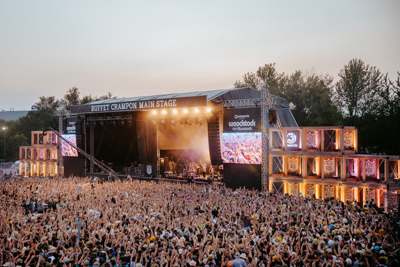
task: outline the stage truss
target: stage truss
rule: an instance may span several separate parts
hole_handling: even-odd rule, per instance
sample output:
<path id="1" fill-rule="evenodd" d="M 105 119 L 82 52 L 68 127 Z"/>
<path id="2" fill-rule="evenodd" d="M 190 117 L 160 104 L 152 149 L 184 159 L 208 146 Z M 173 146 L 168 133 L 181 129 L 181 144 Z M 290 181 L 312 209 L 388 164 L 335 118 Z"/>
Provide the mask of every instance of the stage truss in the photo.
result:
<path id="1" fill-rule="evenodd" d="M 259 106 L 261 107 L 261 117 L 262 121 L 261 125 L 262 131 L 262 160 L 261 169 L 262 187 L 263 191 L 269 191 L 269 138 L 268 134 L 269 128 L 269 109 L 275 109 L 278 99 L 270 95 L 266 84 L 260 84 L 261 88 L 262 98 L 256 99 L 249 99 L 227 100 L 222 102 L 222 106 L 228 108 L 241 108 Z M 277 117 L 277 127 L 282 127 L 278 115 Z"/>

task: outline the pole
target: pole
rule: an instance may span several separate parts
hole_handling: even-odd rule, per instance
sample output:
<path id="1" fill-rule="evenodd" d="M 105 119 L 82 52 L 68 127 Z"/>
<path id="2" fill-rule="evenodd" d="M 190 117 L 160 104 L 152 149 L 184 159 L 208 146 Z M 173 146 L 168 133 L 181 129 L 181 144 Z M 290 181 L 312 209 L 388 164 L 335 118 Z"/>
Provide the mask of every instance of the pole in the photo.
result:
<path id="1" fill-rule="evenodd" d="M 58 145 L 59 149 L 58 158 L 59 166 L 58 177 L 61 177 L 63 174 L 63 164 L 62 147 L 62 141 L 59 137 L 58 139 Z M 63 133 L 63 117 L 60 113 L 59 118 L 59 132 L 61 136 Z"/>
<path id="2" fill-rule="evenodd" d="M 4 161 L 6 161 L 6 127 L 4 130 Z"/>
<path id="3" fill-rule="evenodd" d="M 270 188 L 269 187 L 269 131 L 269 92 L 265 83 L 259 85 L 261 86 L 262 102 L 261 108 L 262 126 L 262 166 L 261 170 L 262 180 L 262 189 L 268 192 Z"/>

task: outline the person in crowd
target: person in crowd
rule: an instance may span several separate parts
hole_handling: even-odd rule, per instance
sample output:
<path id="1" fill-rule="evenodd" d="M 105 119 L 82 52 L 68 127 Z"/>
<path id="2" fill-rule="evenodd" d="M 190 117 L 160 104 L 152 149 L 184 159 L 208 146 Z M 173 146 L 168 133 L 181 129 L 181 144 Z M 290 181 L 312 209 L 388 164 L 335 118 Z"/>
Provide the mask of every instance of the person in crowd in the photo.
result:
<path id="1" fill-rule="evenodd" d="M 319 199 L 297 195 L 284 195 L 274 192 L 259 192 L 255 190 L 221 188 L 216 184 L 206 185 L 163 182 L 159 183 L 134 180 L 130 182 L 102 182 L 98 179 L 72 177 L 51 179 L 28 178 L 3 181 L 0 188 L 0 264 L 5 267 L 186 267 L 194 266 L 253 267 L 357 267 L 399 267 L 400 238 L 399 215 L 397 210 L 385 211 L 370 202 L 365 207 L 359 203 L 344 203 L 337 199 Z"/>

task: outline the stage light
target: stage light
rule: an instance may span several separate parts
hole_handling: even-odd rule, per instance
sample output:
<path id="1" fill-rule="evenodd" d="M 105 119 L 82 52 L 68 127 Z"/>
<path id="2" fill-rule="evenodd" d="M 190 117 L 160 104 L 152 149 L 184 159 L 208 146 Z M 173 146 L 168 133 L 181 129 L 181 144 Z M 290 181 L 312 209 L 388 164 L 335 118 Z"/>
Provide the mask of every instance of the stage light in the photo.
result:
<path id="1" fill-rule="evenodd" d="M 94 120 L 92 123 L 94 127 L 96 126 L 96 122 Z"/>
<path id="2" fill-rule="evenodd" d="M 155 125 L 157 125 L 157 121 L 155 120 L 154 120 L 151 122 Z"/>
<path id="3" fill-rule="evenodd" d="M 128 124 L 132 124 L 132 120 L 130 120 L 129 119 Z"/>
<path id="4" fill-rule="evenodd" d="M 190 125 L 192 124 L 192 121 L 189 119 L 185 122 Z"/>
<path id="5" fill-rule="evenodd" d="M 195 111 L 196 114 L 197 112 L 198 114 L 199 110 L 197 107 L 194 111 Z"/>
<path id="6" fill-rule="evenodd" d="M 104 122 L 102 121 L 100 121 L 100 126 L 103 126 L 104 124 Z"/>
<path id="7" fill-rule="evenodd" d="M 112 122 L 113 126 L 117 125 L 116 124 L 116 121 L 115 120 Z"/>
<path id="8" fill-rule="evenodd" d="M 188 111 L 189 110 L 185 109 L 182 111 L 186 114 Z"/>
<path id="9" fill-rule="evenodd" d="M 166 121 L 165 123 L 165 120 L 161 120 L 161 124 L 165 125 Z"/>
<path id="10" fill-rule="evenodd" d="M 177 114 L 177 110 L 175 108 L 173 111 L 174 114 Z"/>
<path id="11" fill-rule="evenodd" d="M 88 127 L 90 124 L 90 122 L 87 121 L 86 124 Z"/>
<path id="12" fill-rule="evenodd" d="M 174 125 L 176 124 L 176 122 L 173 118 L 173 120 L 171 120 L 171 124 Z"/>
<path id="13" fill-rule="evenodd" d="M 158 113 L 156 112 L 158 111 L 154 110 L 151 112 L 155 115 Z"/>
<path id="14" fill-rule="evenodd" d="M 201 126 L 203 123 L 202 119 L 199 119 L 198 122 Z"/>
<path id="15" fill-rule="evenodd" d="M 121 120 L 120 124 L 121 122 L 121 125 L 124 125 L 125 121 L 124 123 L 124 120 Z"/>
<path id="16" fill-rule="evenodd" d="M 168 112 L 165 110 L 163 110 L 162 113 L 165 114 Z"/>
<path id="17" fill-rule="evenodd" d="M 211 108 L 207 108 L 207 110 L 206 108 L 207 112 L 211 112 Z"/>

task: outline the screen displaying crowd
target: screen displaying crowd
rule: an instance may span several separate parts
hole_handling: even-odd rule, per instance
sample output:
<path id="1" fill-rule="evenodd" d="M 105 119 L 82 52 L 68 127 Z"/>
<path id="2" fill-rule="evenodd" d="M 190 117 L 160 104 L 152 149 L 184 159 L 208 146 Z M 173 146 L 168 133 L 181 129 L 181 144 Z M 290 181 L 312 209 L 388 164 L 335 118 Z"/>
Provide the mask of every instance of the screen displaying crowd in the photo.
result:
<path id="1" fill-rule="evenodd" d="M 62 142 L 62 156 L 68 156 L 77 157 L 78 155 L 78 153 L 76 149 L 63 140 L 61 140 Z M 66 135 L 62 135 L 62 137 L 75 146 L 76 146 L 76 135 L 74 134 L 64 134 Z"/>
<path id="2" fill-rule="evenodd" d="M 252 164 L 261 164 L 262 139 L 260 132 L 256 132 L 252 133 L 222 133 L 222 140 L 223 162 L 226 163 Z"/>
<path id="3" fill-rule="evenodd" d="M 397 267 L 399 258 L 400 234 L 398 211 L 385 212 L 372 201 L 362 205 L 358 203 L 344 203 L 334 199 L 321 200 L 310 197 L 284 195 L 272 192 L 266 193 L 243 189 L 232 190 L 218 185 L 205 185 L 139 181 L 107 182 L 86 178 L 49 179 L 29 178 L 0 181 L 0 260 L 3 267 L 90 267 L 94 266 L 115 267 L 185 267 L 196 266 L 257 267 L 288 266 L 299 267 Z"/>

